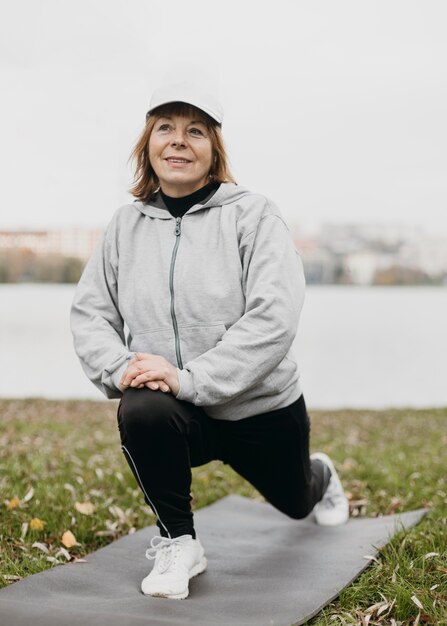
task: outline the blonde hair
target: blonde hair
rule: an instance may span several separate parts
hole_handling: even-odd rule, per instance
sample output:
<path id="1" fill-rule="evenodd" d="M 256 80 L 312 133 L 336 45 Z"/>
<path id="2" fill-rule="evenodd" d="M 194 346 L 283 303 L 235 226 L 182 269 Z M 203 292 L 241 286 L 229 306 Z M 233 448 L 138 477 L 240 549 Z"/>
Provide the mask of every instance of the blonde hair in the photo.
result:
<path id="1" fill-rule="evenodd" d="M 178 115 L 184 117 L 193 117 L 198 119 L 206 125 L 212 145 L 212 165 L 208 175 L 209 181 L 218 183 L 227 182 L 236 182 L 230 171 L 220 125 L 201 110 L 189 104 L 181 102 L 175 102 L 158 107 L 147 116 L 145 128 L 137 140 L 129 159 L 136 162 L 133 185 L 129 191 L 136 198 L 144 202 L 148 201 L 159 188 L 158 178 L 150 163 L 149 154 L 149 140 L 156 122 L 160 117 Z"/>

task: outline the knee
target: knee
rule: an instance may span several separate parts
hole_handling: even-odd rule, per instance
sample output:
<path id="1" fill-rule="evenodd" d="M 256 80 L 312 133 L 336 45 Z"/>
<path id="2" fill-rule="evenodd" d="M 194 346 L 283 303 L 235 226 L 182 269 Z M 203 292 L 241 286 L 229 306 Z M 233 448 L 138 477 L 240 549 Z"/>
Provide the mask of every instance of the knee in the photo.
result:
<path id="1" fill-rule="evenodd" d="M 121 401 L 118 413 L 118 420 L 120 431 L 134 437 L 144 433 L 146 436 L 150 433 L 160 432 L 169 427 L 169 416 L 172 411 L 175 398 L 170 394 L 164 393 L 160 391 L 153 391 L 147 388 L 138 389 L 128 388 L 124 393 Z"/>

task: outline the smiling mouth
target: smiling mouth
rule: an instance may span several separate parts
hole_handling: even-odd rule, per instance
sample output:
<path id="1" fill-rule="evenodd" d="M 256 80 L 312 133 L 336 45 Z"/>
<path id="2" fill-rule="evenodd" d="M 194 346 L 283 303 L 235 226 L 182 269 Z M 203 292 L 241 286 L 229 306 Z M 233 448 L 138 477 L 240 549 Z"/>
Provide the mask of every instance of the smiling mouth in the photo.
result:
<path id="1" fill-rule="evenodd" d="M 169 157 L 165 159 L 165 160 L 170 163 L 175 163 L 186 164 L 191 162 L 190 160 L 178 158 Z"/>

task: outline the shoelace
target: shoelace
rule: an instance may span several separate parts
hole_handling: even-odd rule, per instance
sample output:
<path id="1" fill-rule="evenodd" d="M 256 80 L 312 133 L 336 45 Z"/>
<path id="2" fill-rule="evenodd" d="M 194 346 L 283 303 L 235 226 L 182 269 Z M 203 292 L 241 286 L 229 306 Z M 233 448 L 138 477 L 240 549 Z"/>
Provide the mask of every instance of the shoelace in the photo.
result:
<path id="1" fill-rule="evenodd" d="M 325 495 L 323 499 L 320 504 L 321 504 L 326 508 L 333 508 L 337 506 L 343 499 L 344 501 L 344 496 L 341 494 L 335 494 L 331 495 Z"/>
<path id="2" fill-rule="evenodd" d="M 146 558 L 150 560 L 157 559 L 155 566 L 160 574 L 161 573 L 165 572 L 170 566 L 178 552 L 178 548 L 181 543 L 182 537 L 177 537 L 172 539 L 159 536 L 154 536 L 151 541 L 151 547 L 147 549 L 145 554 Z"/>
<path id="3" fill-rule="evenodd" d="M 324 508 L 329 509 L 337 507 L 338 504 L 345 499 L 344 493 L 340 493 L 337 489 L 337 485 L 333 483 L 331 478 L 328 487 L 320 503 Z"/>

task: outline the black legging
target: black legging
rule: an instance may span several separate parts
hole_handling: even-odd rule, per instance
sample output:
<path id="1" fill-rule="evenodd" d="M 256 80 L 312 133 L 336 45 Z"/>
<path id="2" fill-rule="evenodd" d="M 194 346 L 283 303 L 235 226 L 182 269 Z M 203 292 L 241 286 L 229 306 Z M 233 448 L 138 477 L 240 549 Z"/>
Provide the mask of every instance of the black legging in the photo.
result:
<path id="1" fill-rule="evenodd" d="M 172 538 L 185 534 L 195 535 L 190 502 L 191 468 L 218 459 L 228 464 L 239 474 L 250 482 L 275 507 L 289 516 L 296 519 L 305 517 L 321 499 L 329 481 L 330 473 L 322 461 L 309 459 L 309 441 L 310 423 L 303 396 L 287 407 L 236 421 L 217 420 L 207 416 L 203 409 L 185 401 L 177 400 L 172 394 L 143 388 L 128 388 L 123 394 L 118 409 L 118 420 L 123 452 L 149 506 L 154 510 L 161 535 Z"/>

